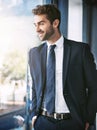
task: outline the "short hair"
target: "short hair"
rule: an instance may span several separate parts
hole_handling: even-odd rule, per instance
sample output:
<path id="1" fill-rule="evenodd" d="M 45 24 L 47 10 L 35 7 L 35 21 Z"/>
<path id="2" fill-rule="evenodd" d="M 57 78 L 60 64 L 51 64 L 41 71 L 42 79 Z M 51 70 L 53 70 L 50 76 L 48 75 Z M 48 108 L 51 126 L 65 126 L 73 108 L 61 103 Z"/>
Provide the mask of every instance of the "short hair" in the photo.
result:
<path id="1" fill-rule="evenodd" d="M 37 5 L 36 8 L 32 9 L 32 13 L 35 15 L 42 15 L 42 14 L 46 15 L 47 18 L 52 24 L 54 20 L 57 19 L 59 20 L 59 24 L 60 22 L 60 12 L 56 5 L 52 4 L 47 4 L 43 5 Z"/>

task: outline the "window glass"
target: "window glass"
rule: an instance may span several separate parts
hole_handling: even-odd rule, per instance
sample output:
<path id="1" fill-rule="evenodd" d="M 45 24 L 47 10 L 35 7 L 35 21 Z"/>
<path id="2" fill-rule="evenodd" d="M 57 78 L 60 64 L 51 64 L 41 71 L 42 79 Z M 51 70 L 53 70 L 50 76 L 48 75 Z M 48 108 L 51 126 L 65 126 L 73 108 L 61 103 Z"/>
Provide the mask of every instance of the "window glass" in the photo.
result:
<path id="1" fill-rule="evenodd" d="M 14 127 L 14 122 L 12 124 L 11 120 L 14 121 L 12 118 L 19 114 L 22 115 L 23 111 L 26 107 L 25 103 L 27 91 L 26 83 L 27 63 L 27 55 L 29 48 L 30 48 L 39 44 L 39 40 L 36 35 L 35 32 L 33 23 L 32 8 L 36 6 L 37 4 L 41 4 L 42 0 L 33 1 L 31 0 L 0 0 L 0 129 L 4 129 Z M 5 121 L 6 120 L 7 121 L 6 125 L 1 123 Z M 7 114 L 12 115 L 12 117 L 8 116 L 9 118 L 6 117 Z M 3 118 L 5 115 L 6 119 L 4 121 Z"/>
<path id="2" fill-rule="evenodd" d="M 73 40 L 82 41 L 82 0 L 69 0 L 68 15 L 68 38 Z"/>

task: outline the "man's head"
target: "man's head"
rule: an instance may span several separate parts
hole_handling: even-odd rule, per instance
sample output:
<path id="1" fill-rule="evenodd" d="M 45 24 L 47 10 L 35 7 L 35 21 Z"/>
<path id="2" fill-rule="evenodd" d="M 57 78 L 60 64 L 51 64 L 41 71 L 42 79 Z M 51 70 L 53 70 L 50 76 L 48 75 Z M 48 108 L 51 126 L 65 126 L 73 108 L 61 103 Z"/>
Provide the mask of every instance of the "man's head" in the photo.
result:
<path id="1" fill-rule="evenodd" d="M 57 19 L 59 20 L 59 24 L 60 22 L 60 12 L 56 6 L 52 4 L 48 4 L 46 5 L 39 5 L 34 9 L 32 11 L 33 14 L 36 15 L 46 15 L 46 17 L 51 23 L 52 24 L 56 18 Z"/>
<path id="2" fill-rule="evenodd" d="M 36 30 L 39 36 L 40 40 L 48 40 L 52 39 L 55 33 L 59 31 L 60 19 L 60 12 L 55 5 L 49 4 L 45 5 L 40 5 L 36 6 L 36 8 L 32 10 L 32 12 L 34 15 L 34 24 L 36 28 Z"/>

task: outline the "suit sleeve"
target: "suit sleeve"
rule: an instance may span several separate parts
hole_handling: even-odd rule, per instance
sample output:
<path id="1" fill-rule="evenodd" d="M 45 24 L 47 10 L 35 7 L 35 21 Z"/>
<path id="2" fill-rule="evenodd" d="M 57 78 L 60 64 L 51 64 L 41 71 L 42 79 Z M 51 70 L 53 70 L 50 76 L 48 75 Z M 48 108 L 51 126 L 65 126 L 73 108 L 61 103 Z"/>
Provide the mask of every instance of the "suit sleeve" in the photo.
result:
<path id="1" fill-rule="evenodd" d="M 97 74 L 96 65 L 94 61 L 93 54 L 92 54 L 88 45 L 87 44 L 84 48 L 83 55 L 83 63 L 84 71 L 84 75 L 86 86 L 87 90 L 88 88 L 87 103 L 87 121 L 91 124 L 95 123 L 94 122 L 97 110 L 97 99 L 96 101 L 97 95 Z"/>
<path id="2" fill-rule="evenodd" d="M 32 59 L 32 54 L 30 50 L 29 55 L 29 62 L 28 60 L 29 66 L 29 70 L 31 82 L 30 84 L 31 90 L 31 101 L 32 105 L 31 106 L 32 108 L 31 113 L 31 117 L 29 118 L 31 118 L 36 115 L 37 115 L 36 111 L 36 107 L 37 101 L 36 94 L 34 81 L 33 74 L 32 69 L 33 71 L 32 66 L 33 68 Z"/>

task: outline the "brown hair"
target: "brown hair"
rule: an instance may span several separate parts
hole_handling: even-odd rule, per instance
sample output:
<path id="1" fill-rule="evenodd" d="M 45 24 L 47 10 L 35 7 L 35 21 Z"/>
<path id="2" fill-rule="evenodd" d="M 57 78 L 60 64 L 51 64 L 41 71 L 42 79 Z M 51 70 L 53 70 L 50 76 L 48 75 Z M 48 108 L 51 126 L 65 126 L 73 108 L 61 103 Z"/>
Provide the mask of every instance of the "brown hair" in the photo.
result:
<path id="1" fill-rule="evenodd" d="M 32 13 L 35 15 L 40 15 L 45 14 L 47 18 L 51 23 L 52 24 L 55 19 L 58 19 L 60 24 L 60 12 L 56 6 L 57 5 L 51 4 L 47 4 L 45 5 L 37 5 L 36 8 L 32 9 Z"/>

